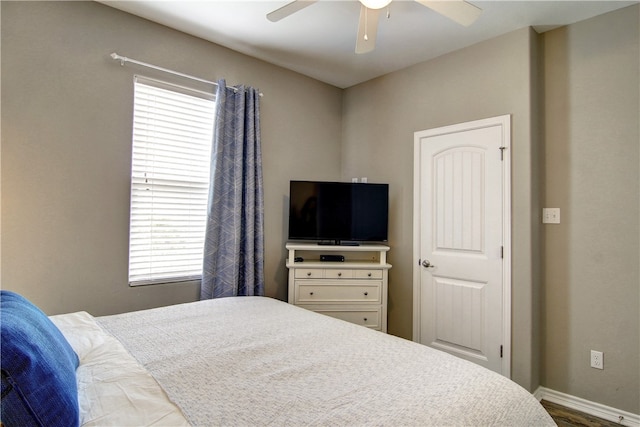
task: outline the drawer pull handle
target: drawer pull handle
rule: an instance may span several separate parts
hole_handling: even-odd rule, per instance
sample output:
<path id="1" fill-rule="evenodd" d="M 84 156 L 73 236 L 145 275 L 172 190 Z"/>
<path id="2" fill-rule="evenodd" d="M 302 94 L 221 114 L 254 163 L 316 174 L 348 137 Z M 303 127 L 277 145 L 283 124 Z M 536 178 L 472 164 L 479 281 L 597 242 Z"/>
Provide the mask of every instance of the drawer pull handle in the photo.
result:
<path id="1" fill-rule="evenodd" d="M 368 320 L 365 316 L 364 321 L 366 322 Z"/>
<path id="2" fill-rule="evenodd" d="M 340 277 L 342 276 L 342 273 L 340 272 L 339 271 L 337 275 L 339 276 L 337 277 Z"/>
<path id="3" fill-rule="evenodd" d="M 307 272 L 307 276 L 309 277 L 313 274 L 311 272 Z"/>
<path id="4" fill-rule="evenodd" d="M 368 294 L 368 292 L 364 292 L 364 295 L 367 296 Z"/>
<path id="5" fill-rule="evenodd" d="M 315 292 L 313 292 L 308 293 L 310 294 L 311 297 L 314 293 Z"/>
<path id="6" fill-rule="evenodd" d="M 370 271 L 368 274 L 368 277 L 371 277 L 372 275 L 372 274 Z"/>

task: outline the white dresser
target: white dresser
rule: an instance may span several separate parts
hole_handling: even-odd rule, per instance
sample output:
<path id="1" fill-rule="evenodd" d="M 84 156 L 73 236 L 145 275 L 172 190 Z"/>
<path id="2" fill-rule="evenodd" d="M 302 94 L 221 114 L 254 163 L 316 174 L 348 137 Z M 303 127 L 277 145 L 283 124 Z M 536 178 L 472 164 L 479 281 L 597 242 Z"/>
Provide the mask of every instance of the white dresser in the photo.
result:
<path id="1" fill-rule="evenodd" d="M 387 307 L 388 271 L 392 266 L 386 262 L 386 254 L 389 250 L 388 246 L 373 244 L 365 244 L 357 246 L 327 246 L 310 243 L 287 243 L 288 256 L 286 265 L 289 271 L 288 303 L 387 333 Z M 344 261 L 321 261 L 322 255 L 344 257 Z M 295 261 L 299 257 L 303 261 Z"/>

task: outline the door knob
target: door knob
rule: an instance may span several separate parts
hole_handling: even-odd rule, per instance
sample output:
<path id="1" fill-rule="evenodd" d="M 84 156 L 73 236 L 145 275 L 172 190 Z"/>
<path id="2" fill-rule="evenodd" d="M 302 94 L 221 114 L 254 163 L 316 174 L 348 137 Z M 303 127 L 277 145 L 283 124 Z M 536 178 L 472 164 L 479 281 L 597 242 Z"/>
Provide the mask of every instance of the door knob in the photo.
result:
<path id="1" fill-rule="evenodd" d="M 425 260 L 422 261 L 422 266 L 426 268 L 429 268 L 436 267 L 430 263 L 430 261 L 425 259 Z"/>

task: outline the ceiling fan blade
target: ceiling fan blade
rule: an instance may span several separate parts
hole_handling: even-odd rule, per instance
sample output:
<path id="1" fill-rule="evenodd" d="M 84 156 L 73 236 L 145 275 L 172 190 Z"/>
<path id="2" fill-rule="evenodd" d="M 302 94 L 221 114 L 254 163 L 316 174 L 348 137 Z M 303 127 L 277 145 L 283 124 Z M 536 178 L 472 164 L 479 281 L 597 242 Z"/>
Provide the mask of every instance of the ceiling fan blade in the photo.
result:
<path id="1" fill-rule="evenodd" d="M 476 6 L 464 0 L 433 1 L 431 0 L 415 0 L 419 3 L 464 26 L 470 26 L 479 17 L 482 12 L 482 10 Z"/>
<path id="2" fill-rule="evenodd" d="M 378 23 L 380 10 L 378 9 L 369 9 L 362 4 L 361 7 L 357 37 L 355 51 L 356 54 L 360 54 L 367 53 L 375 49 Z"/>
<path id="3" fill-rule="evenodd" d="M 289 3 L 267 14 L 267 19 L 272 22 L 276 22 L 287 17 L 292 14 L 309 6 L 318 1 L 319 0 L 294 0 Z"/>

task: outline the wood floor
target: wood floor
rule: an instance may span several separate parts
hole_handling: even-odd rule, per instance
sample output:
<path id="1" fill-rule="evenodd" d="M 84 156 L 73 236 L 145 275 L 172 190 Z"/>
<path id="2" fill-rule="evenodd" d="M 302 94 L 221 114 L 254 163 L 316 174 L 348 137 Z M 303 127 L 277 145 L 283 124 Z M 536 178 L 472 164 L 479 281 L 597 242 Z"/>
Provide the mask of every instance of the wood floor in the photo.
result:
<path id="1" fill-rule="evenodd" d="M 574 427 L 578 426 L 585 427 L 619 427 L 620 424 L 599 418 L 571 409 L 562 406 L 557 404 L 542 400 L 541 403 L 554 420 L 559 427 Z"/>

